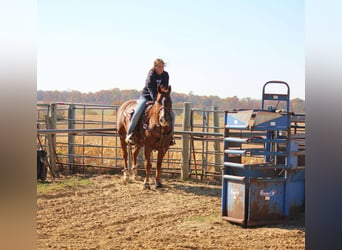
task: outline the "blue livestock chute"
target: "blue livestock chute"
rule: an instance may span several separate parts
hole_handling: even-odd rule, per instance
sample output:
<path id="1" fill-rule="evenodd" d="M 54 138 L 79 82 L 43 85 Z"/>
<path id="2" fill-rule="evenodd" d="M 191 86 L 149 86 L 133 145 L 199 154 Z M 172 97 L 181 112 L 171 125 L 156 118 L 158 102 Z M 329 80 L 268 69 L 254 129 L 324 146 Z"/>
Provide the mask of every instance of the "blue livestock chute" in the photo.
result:
<path id="1" fill-rule="evenodd" d="M 295 114 L 290 111 L 290 90 L 288 84 L 282 81 L 268 81 L 263 87 L 261 110 L 240 110 L 226 111 L 224 118 L 225 125 L 224 138 L 224 157 L 222 181 L 222 213 L 223 219 L 246 226 L 270 224 L 284 222 L 291 215 L 304 208 L 304 183 L 305 129 L 305 118 L 303 114 Z M 281 93 L 268 92 L 275 86 L 282 89 Z"/>

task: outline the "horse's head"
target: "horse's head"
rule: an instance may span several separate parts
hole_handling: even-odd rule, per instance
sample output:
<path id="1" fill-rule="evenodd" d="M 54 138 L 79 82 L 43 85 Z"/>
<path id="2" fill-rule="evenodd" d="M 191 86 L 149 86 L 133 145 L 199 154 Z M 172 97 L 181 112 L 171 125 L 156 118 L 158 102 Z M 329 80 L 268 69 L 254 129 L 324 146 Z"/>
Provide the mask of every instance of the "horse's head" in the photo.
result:
<path id="1" fill-rule="evenodd" d="M 157 97 L 156 102 L 159 106 L 158 115 L 158 119 L 160 126 L 165 127 L 171 127 L 172 123 L 171 108 L 172 110 L 172 103 L 170 95 L 171 91 L 171 86 L 170 86 L 166 89 L 163 88 L 158 85 L 157 89 L 158 93 Z"/>

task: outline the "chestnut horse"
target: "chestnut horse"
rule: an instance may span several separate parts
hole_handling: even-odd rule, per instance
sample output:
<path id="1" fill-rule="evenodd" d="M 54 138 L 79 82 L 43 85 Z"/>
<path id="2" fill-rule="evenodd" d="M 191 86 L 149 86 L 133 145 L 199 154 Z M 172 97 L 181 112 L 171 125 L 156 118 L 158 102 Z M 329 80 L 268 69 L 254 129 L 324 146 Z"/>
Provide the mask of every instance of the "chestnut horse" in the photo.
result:
<path id="1" fill-rule="evenodd" d="M 165 154 L 169 148 L 169 145 L 172 139 L 172 118 L 171 114 L 172 110 L 172 102 L 170 97 L 171 89 L 171 85 L 166 89 L 161 88 L 158 84 L 156 101 L 151 105 L 146 105 L 146 108 L 135 129 L 134 136 L 135 144 L 133 148 L 133 164 L 132 168 L 127 162 L 128 158 L 128 154 L 130 154 L 131 145 L 128 145 L 125 140 L 132 113 L 136 104 L 136 100 L 130 100 L 123 103 L 120 107 L 117 113 L 117 131 L 120 138 L 121 145 L 125 165 L 124 172 L 124 176 L 127 177 L 136 166 L 136 162 L 138 154 L 141 148 L 144 147 L 145 168 L 146 174 L 144 182 L 144 189 L 150 189 L 149 180 L 149 174 L 151 167 L 151 154 L 154 150 L 158 151 L 157 158 L 156 177 L 156 188 L 161 188 L 162 186 L 160 179 L 162 161 Z"/>

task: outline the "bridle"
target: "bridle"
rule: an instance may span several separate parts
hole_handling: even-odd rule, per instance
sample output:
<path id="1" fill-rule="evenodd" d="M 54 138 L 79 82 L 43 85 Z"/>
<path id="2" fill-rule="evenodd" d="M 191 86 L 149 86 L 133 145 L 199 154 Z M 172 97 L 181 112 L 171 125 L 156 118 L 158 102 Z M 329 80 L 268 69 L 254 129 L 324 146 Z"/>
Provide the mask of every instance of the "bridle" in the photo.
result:
<path id="1" fill-rule="evenodd" d="M 171 105 L 168 106 L 170 107 L 166 107 L 165 103 L 166 99 L 166 97 L 163 97 L 161 102 L 161 106 L 159 107 L 158 114 L 158 121 L 157 126 L 160 127 L 158 126 L 165 127 L 160 124 L 161 119 L 165 119 L 163 120 L 167 121 L 166 116 L 167 114 L 172 120 L 171 115 Z"/>

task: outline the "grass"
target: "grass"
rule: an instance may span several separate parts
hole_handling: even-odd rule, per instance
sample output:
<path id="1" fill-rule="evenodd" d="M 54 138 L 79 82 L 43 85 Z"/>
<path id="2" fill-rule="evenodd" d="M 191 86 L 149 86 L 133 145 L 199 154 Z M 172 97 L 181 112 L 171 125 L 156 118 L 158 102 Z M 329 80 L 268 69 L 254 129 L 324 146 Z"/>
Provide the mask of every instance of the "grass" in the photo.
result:
<path id="1" fill-rule="evenodd" d="M 43 194 L 47 194 L 52 192 L 64 190 L 75 189 L 79 187 L 92 185 L 94 183 L 90 181 L 90 180 L 78 177 L 74 177 L 60 181 L 48 182 L 42 182 L 44 183 L 38 182 L 37 185 L 37 193 L 38 195 Z"/>

